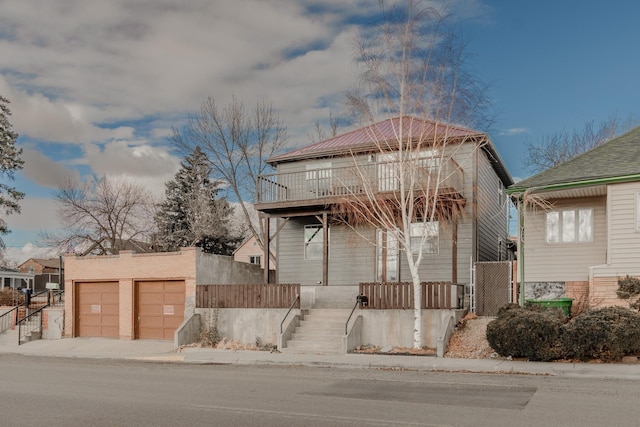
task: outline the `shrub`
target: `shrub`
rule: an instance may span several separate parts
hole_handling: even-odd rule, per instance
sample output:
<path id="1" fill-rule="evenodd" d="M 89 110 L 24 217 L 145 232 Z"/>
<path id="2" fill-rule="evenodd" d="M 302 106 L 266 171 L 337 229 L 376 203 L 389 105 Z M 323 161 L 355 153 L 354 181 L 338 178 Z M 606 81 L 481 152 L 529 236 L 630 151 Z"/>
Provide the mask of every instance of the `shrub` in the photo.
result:
<path id="1" fill-rule="evenodd" d="M 562 329 L 562 323 L 555 311 L 531 311 L 511 305 L 500 310 L 501 314 L 498 318 L 487 325 L 486 337 L 491 347 L 501 356 L 522 357 L 531 360 L 552 360 L 562 357 L 561 339 Z"/>
<path id="2" fill-rule="evenodd" d="M 23 302 L 24 296 L 18 291 L 14 289 L 10 288 L 5 288 L 0 291 L 0 306 L 12 306 L 17 305 Z"/>
<path id="3" fill-rule="evenodd" d="M 605 361 L 613 361 L 621 359 L 623 355 L 636 354 L 640 351 L 640 315 L 631 310 L 620 307 L 607 307 L 599 309 L 587 311 L 576 317 L 564 327 L 563 343 L 566 353 L 566 357 L 583 360 L 598 359 Z"/>
<path id="4" fill-rule="evenodd" d="M 633 277 L 627 276 L 618 280 L 618 287 L 617 294 L 618 298 L 626 300 L 628 303 L 630 308 L 640 311 L 640 279 Z"/>

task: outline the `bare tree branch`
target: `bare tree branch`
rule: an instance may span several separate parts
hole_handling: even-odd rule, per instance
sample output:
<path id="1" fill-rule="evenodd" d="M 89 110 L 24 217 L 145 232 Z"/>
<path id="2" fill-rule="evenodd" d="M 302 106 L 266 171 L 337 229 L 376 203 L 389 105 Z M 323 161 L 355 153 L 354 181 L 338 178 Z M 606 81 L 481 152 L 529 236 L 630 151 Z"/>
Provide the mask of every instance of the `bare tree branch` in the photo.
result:
<path id="1" fill-rule="evenodd" d="M 146 242 L 150 237 L 153 227 L 153 204 L 151 196 L 146 189 L 128 180 L 104 177 L 100 179 L 93 179 L 83 184 L 68 180 L 62 183 L 57 190 L 54 197 L 58 204 L 58 217 L 62 227 L 62 231 L 45 231 L 40 234 L 40 240 L 44 245 L 56 247 L 60 253 L 72 252 L 80 253 L 92 247 L 100 254 L 117 254 L 120 250 L 130 249 L 133 242 Z"/>
<path id="2" fill-rule="evenodd" d="M 450 191 L 463 172 L 456 158 L 464 144 L 471 144 L 473 152 L 486 143 L 486 135 L 454 124 L 473 126 L 489 124 L 487 88 L 474 74 L 465 70 L 466 46 L 449 23 L 449 15 L 422 2 L 411 1 L 394 2 L 388 7 L 387 2 L 380 1 L 383 23 L 373 32 L 361 34 L 356 53 L 361 72 L 360 86 L 347 93 L 347 105 L 367 130 L 374 147 L 372 155 L 377 157 L 377 179 L 372 178 L 371 168 L 364 163 L 363 156 L 352 155 L 356 176 L 349 178 L 358 182 L 358 193 L 350 192 L 335 208 L 335 216 L 357 233 L 363 224 L 373 227 L 386 237 L 372 239 L 361 234 L 363 238 L 385 250 L 399 249 L 408 263 L 414 290 L 414 347 L 422 347 L 421 282 L 419 268 L 425 257 L 425 251 L 436 229 L 463 215 L 465 202 Z M 474 154 L 467 152 L 465 160 Z M 391 131 L 380 126 L 391 126 Z"/>
<path id="3" fill-rule="evenodd" d="M 251 215 L 245 203 L 256 201 L 259 185 L 258 177 L 266 172 L 269 167 L 264 161 L 275 155 L 283 146 L 287 139 L 287 132 L 279 116 L 272 106 L 263 101 L 258 102 L 253 110 L 247 111 L 242 103 L 234 97 L 230 104 L 220 110 L 213 97 L 209 97 L 202 105 L 199 113 L 192 117 L 186 127 L 181 130 L 174 129 L 172 140 L 183 153 L 190 153 L 198 146 L 206 153 L 211 163 L 214 178 L 225 182 L 237 200 L 244 214 L 249 230 L 263 250 L 265 245 L 263 241 L 264 232 L 261 222 L 257 227 L 251 220 Z"/>

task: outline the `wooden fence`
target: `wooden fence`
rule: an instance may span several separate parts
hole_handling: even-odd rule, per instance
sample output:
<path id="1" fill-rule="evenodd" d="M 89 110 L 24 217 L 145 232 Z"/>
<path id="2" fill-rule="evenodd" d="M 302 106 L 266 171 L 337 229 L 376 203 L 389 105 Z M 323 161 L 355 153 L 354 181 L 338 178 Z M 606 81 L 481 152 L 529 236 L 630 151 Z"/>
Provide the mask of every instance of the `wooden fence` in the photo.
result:
<path id="1" fill-rule="evenodd" d="M 247 284 L 233 285 L 224 284 L 220 285 L 196 285 L 196 308 L 289 308 L 296 298 L 300 293 L 300 284 Z M 295 308 L 300 308 L 300 300 L 298 300 Z"/>
<path id="2" fill-rule="evenodd" d="M 413 284 L 408 282 L 402 282 L 400 283 L 360 283 L 358 292 L 368 298 L 368 304 L 366 308 L 371 309 L 414 309 L 414 299 Z M 464 285 L 456 285 L 449 282 L 422 282 L 422 296 L 421 307 L 424 309 L 446 309 L 459 308 L 455 302 L 458 298 L 453 299 L 453 295 L 457 296 L 458 287 Z"/>

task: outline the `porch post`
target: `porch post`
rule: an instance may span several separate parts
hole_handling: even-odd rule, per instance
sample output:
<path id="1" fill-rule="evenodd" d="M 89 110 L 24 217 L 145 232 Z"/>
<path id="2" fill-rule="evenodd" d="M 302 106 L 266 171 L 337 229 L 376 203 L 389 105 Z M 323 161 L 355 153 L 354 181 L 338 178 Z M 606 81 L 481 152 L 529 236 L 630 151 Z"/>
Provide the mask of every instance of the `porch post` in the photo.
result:
<path id="1" fill-rule="evenodd" d="M 457 251 L 458 247 L 457 246 L 458 224 L 457 217 L 454 215 L 452 218 L 452 277 L 452 283 L 455 284 L 458 282 L 457 272 L 458 268 L 457 263 Z"/>
<path id="2" fill-rule="evenodd" d="M 328 286 L 328 269 L 329 247 L 329 241 L 328 222 L 327 213 L 323 212 L 322 216 L 323 234 L 323 277 L 322 275 L 323 286 Z"/>
<path id="3" fill-rule="evenodd" d="M 263 241 L 264 242 L 263 247 L 264 271 L 263 270 L 264 276 L 264 283 L 269 283 L 270 259 L 270 231 L 269 226 L 270 228 L 270 221 L 269 217 L 264 217 L 264 227 L 265 233 Z"/>

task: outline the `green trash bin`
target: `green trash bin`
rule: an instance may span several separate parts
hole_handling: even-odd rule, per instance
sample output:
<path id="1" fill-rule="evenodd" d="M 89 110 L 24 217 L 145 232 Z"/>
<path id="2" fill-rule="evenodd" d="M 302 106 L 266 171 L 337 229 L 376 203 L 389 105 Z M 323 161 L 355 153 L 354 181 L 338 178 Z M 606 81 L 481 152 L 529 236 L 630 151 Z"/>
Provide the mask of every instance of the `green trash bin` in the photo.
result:
<path id="1" fill-rule="evenodd" d="M 547 308 L 560 308 L 563 312 L 565 316 L 569 317 L 571 313 L 571 309 L 573 298 L 559 298 L 552 300 L 527 300 L 526 302 L 531 304 L 540 305 Z"/>

